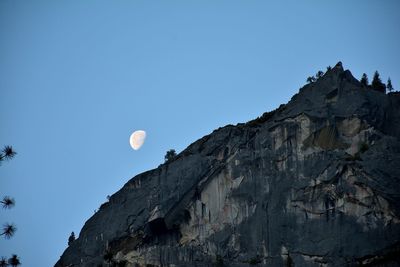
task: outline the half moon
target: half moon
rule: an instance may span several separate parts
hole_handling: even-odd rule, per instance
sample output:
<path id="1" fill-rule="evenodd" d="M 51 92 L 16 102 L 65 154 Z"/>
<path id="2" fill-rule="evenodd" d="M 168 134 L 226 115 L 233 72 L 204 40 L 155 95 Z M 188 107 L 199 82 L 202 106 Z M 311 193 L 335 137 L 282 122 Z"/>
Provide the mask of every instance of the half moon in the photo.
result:
<path id="1" fill-rule="evenodd" d="M 140 149 L 144 143 L 146 136 L 146 132 L 142 130 L 138 130 L 138 131 L 133 132 L 130 137 L 130 144 L 133 149 L 136 150 Z"/>

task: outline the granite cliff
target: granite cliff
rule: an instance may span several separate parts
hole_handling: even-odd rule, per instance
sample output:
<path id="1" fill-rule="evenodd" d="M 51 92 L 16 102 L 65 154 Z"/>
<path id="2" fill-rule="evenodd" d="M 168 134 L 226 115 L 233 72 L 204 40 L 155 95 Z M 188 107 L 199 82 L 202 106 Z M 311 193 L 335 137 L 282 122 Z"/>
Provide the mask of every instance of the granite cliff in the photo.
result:
<path id="1" fill-rule="evenodd" d="M 339 63 L 316 81 L 304 86 L 287 104 L 252 121 L 234 126 L 229 125 L 218 129 L 190 145 L 173 160 L 131 179 L 117 192 L 86 222 L 77 239 L 65 251 L 55 266 L 196 266 L 399 266 L 400 247 L 400 93 L 386 94 L 364 87 Z M 108 255 L 109 263 L 104 262 L 104 255 Z"/>

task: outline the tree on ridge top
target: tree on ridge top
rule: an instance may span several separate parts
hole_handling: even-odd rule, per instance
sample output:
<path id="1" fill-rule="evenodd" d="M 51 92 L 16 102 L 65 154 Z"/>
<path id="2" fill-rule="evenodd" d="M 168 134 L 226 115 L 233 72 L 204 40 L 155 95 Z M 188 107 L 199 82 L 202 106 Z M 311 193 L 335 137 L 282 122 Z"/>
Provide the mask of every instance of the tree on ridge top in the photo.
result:
<path id="1" fill-rule="evenodd" d="M 316 80 L 314 76 L 309 76 L 306 81 L 309 83 L 312 83 L 316 81 L 314 80 Z"/>
<path id="2" fill-rule="evenodd" d="M 386 93 L 386 86 L 381 80 L 378 71 L 375 71 L 372 82 L 371 83 L 372 89 L 379 91 L 383 93 Z"/>
<path id="3" fill-rule="evenodd" d="M 165 162 L 169 162 L 173 160 L 174 160 L 177 155 L 175 150 L 173 149 L 171 149 L 167 151 L 165 157 L 164 156 Z"/>
<path id="4" fill-rule="evenodd" d="M 366 73 L 363 73 L 362 77 L 360 81 L 360 82 L 363 86 L 368 87 L 368 82 L 369 84 L 368 78 Z"/>
<path id="5" fill-rule="evenodd" d="M 392 92 L 394 90 L 392 85 L 390 77 L 389 76 L 387 83 L 387 88 L 389 92 Z"/>
<path id="6" fill-rule="evenodd" d="M 318 79 L 322 77 L 324 74 L 324 72 L 320 70 L 316 73 L 316 78 Z"/>

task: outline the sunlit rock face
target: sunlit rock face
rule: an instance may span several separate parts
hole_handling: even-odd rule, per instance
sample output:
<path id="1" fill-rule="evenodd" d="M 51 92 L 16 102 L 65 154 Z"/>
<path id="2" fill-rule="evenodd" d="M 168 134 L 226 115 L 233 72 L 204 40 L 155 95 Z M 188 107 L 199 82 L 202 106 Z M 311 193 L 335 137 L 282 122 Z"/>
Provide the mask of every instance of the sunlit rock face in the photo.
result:
<path id="1" fill-rule="evenodd" d="M 220 128 L 189 146 L 173 161 L 134 177 L 86 222 L 77 240 L 64 253 L 55 266 L 108 266 L 103 255 L 111 255 L 110 260 L 119 266 L 357 266 L 399 266 L 400 247 L 400 95 L 396 93 L 387 95 L 365 88 L 339 63 L 314 83 L 304 86 L 287 104 L 248 123 Z"/>

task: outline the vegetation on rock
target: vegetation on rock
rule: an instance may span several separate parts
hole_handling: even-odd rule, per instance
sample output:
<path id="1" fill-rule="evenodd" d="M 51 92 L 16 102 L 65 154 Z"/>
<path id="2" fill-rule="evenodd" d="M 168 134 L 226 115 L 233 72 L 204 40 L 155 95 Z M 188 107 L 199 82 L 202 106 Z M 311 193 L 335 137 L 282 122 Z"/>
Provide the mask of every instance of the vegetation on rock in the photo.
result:
<path id="1" fill-rule="evenodd" d="M 173 149 L 171 149 L 167 151 L 165 157 L 164 156 L 165 162 L 170 162 L 175 159 L 177 155 L 175 150 Z"/>
<path id="2" fill-rule="evenodd" d="M 378 72 L 379 71 L 375 71 L 371 85 L 372 89 L 385 93 L 386 91 L 386 85 L 381 81 L 380 76 Z"/>
<path id="3" fill-rule="evenodd" d="M 368 87 L 369 83 L 368 78 L 366 73 L 362 73 L 364 74 L 362 76 L 360 82 L 363 86 Z"/>
<path id="4" fill-rule="evenodd" d="M 387 90 L 390 92 L 392 92 L 394 89 L 392 85 L 392 83 L 390 78 L 389 76 L 387 83 Z"/>
<path id="5" fill-rule="evenodd" d="M 68 239 L 68 245 L 70 246 L 75 240 L 75 235 L 73 231 Z"/>

